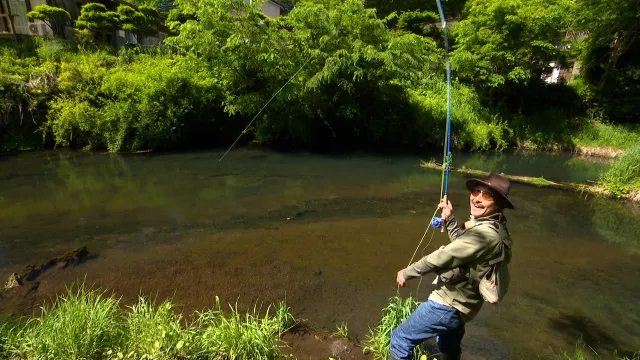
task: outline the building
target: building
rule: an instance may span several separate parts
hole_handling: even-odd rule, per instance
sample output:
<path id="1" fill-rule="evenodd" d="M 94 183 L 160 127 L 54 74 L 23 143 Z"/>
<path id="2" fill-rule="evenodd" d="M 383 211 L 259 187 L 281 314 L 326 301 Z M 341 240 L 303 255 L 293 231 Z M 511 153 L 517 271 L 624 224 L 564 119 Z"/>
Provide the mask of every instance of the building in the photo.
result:
<path id="1" fill-rule="evenodd" d="M 72 39 L 72 29 L 75 25 L 75 21 L 80 15 L 80 11 L 82 6 L 90 2 L 95 2 L 103 4 L 111 11 L 116 11 L 117 7 L 122 4 L 137 8 L 136 5 L 120 0 L 97 0 L 93 1 L 81 0 L 0 0 L 0 35 L 5 34 L 15 34 L 50 37 L 54 37 L 53 31 L 43 21 L 30 19 L 25 15 L 38 5 L 46 4 L 64 9 L 71 15 L 71 20 L 67 21 L 64 28 L 65 38 Z M 138 43 L 133 35 L 122 30 L 116 30 L 114 36 L 110 37 L 110 42 L 116 46 L 120 46 Z M 140 41 L 140 45 L 156 45 L 162 42 L 169 34 L 169 30 L 164 25 L 160 25 L 157 36 L 152 36 L 146 37 Z"/>

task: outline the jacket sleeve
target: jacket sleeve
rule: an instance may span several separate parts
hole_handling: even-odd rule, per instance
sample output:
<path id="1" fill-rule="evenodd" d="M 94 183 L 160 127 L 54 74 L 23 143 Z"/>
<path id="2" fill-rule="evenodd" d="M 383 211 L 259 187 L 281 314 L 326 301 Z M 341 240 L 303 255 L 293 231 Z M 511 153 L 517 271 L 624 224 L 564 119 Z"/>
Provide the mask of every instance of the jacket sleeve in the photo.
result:
<path id="1" fill-rule="evenodd" d="M 407 280 L 421 276 L 431 272 L 437 272 L 441 270 L 450 270 L 461 266 L 493 253 L 499 244 L 500 238 L 494 230 L 484 226 L 478 226 L 465 232 L 453 241 L 419 260 L 415 263 L 407 267 L 403 273 L 405 280 Z"/>
<path id="2" fill-rule="evenodd" d="M 458 235 L 458 231 L 460 230 L 457 220 L 454 215 L 453 215 L 448 218 L 447 218 L 445 222 L 445 226 L 449 236 L 450 241 L 455 241 Z"/>

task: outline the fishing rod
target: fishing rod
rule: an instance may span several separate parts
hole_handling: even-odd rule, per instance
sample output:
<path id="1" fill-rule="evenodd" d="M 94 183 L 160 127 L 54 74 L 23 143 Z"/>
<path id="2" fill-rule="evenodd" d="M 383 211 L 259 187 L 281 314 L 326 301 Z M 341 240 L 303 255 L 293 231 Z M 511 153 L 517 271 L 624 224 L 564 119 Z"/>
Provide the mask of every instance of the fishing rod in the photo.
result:
<path id="1" fill-rule="evenodd" d="M 447 82 L 447 116 L 445 138 L 444 142 L 443 169 L 441 184 L 441 193 L 440 197 L 445 204 L 448 202 L 448 187 L 450 166 L 452 157 L 451 154 L 451 134 L 452 112 L 452 97 L 451 74 L 451 66 L 449 52 L 449 45 L 448 32 L 446 20 L 441 2 L 441 0 L 436 0 L 439 13 L 441 20 L 444 36 Z M 432 217 L 432 226 L 435 228 L 441 227 L 441 232 L 444 232 L 444 222 L 446 221 L 446 217 L 443 212 L 442 217 Z"/>
<path id="2" fill-rule="evenodd" d="M 445 54 L 447 78 L 447 116 L 443 155 L 442 173 L 440 198 L 446 204 L 448 200 L 448 187 L 450 166 L 452 158 L 451 153 L 451 134 L 452 112 L 452 97 L 451 74 L 451 67 L 449 53 L 449 47 L 448 30 L 443 8 L 440 0 L 436 0 L 444 35 Z M 409 262 L 409 266 L 412 263 L 418 250 L 421 246 L 428 232 L 432 228 L 441 228 L 441 232 L 444 232 L 444 224 L 446 220 L 446 216 L 436 216 L 438 209 L 436 209 L 431 218 L 431 227 L 427 226 L 425 231 Z M 425 248 L 429 246 L 436 231 L 434 231 L 430 239 Z M 421 285 L 419 281 L 418 288 Z"/>

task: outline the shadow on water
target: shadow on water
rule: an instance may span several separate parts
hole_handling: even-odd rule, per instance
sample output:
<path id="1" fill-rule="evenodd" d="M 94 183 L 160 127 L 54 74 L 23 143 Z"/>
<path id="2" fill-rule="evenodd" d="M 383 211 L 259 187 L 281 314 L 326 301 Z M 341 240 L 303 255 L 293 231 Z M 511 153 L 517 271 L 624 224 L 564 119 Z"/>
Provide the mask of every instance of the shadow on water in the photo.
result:
<path id="1" fill-rule="evenodd" d="M 632 348 L 629 344 L 621 344 L 611 335 L 600 327 L 597 323 L 587 316 L 579 314 L 562 313 L 560 316 L 548 319 L 553 329 L 567 338 L 569 343 L 573 342 L 578 339 L 597 353 L 613 354 L 615 352 L 621 357 L 633 358 L 634 354 L 637 350 Z"/>

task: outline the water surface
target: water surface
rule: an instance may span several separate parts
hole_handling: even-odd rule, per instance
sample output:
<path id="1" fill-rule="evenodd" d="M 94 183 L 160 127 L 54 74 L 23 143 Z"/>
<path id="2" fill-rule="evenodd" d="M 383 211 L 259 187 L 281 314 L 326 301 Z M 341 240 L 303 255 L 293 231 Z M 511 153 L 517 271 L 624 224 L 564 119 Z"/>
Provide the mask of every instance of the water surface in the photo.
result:
<path id="1" fill-rule="evenodd" d="M 401 156 L 284 154 L 258 149 L 237 149 L 220 162 L 221 152 L 122 155 L 45 151 L 0 158 L 0 276 L 4 277 L 30 263 L 36 264 L 84 244 L 96 257 L 77 267 L 43 273 L 38 290 L 16 301 L 0 303 L 0 311 L 26 313 L 78 280 L 114 291 L 131 303 L 140 294 L 174 298 L 186 314 L 212 306 L 215 296 L 244 308 L 285 298 L 294 313 L 320 328 L 331 329 L 345 321 L 354 340 L 362 340 L 378 320 L 387 299 L 396 293 L 395 272 L 408 264 L 436 206 L 440 192 L 440 172 L 418 168 L 419 162 L 439 155 Z M 573 349 L 580 338 L 606 359 L 614 349 L 627 351 L 640 350 L 639 251 L 640 216 L 620 203 L 561 191 L 513 184 L 512 198 L 517 210 L 506 213 L 515 242 L 510 291 L 504 305 L 486 305 L 476 320 L 469 324 L 463 345 L 466 359 L 535 359 L 548 357 L 564 349 Z M 597 174 L 608 166 L 562 155 L 519 154 L 454 155 L 454 165 L 557 180 L 579 182 L 597 179 Z M 464 177 L 452 173 L 449 193 L 459 218 L 469 215 Z M 401 293 L 427 298 L 432 275 L 421 282 L 411 282 Z M 448 241 L 441 232 L 429 233 L 418 254 L 426 254 Z"/>

